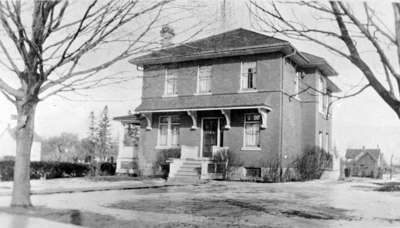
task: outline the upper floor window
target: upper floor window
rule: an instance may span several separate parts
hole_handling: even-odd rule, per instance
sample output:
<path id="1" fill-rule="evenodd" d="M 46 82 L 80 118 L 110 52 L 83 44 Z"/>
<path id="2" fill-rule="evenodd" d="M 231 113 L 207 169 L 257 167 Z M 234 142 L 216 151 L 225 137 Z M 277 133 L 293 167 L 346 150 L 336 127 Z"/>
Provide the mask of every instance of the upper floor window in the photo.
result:
<path id="1" fill-rule="evenodd" d="M 299 98 L 300 87 L 299 83 L 300 85 L 300 80 L 302 76 L 302 73 L 304 73 L 300 71 L 296 71 L 296 74 L 294 80 L 294 93 L 296 98 Z"/>
<path id="2" fill-rule="evenodd" d="M 198 69 L 198 78 L 197 93 L 210 93 L 211 91 L 211 66 L 199 66 Z"/>
<path id="3" fill-rule="evenodd" d="M 168 96 L 175 95 L 177 94 L 177 75 L 173 74 L 166 69 L 165 74 L 165 89 L 164 94 Z"/>
<path id="4" fill-rule="evenodd" d="M 324 101 L 325 101 L 324 97 L 325 93 L 324 84 L 324 80 L 321 76 L 318 81 L 317 91 L 318 95 L 318 108 L 319 112 L 323 113 L 324 111 Z"/>
<path id="5" fill-rule="evenodd" d="M 260 146 L 260 132 L 261 118 L 260 114 L 246 114 L 245 116 L 244 131 L 244 147 L 247 148 L 255 147 L 259 148 Z"/>
<path id="6" fill-rule="evenodd" d="M 179 146 L 178 145 L 179 135 L 179 117 L 177 116 L 161 116 L 159 120 L 159 131 L 158 142 L 158 146 L 169 147 Z"/>
<path id="7" fill-rule="evenodd" d="M 251 89 L 256 89 L 256 62 L 242 62 L 241 73 L 241 88 L 242 90 Z"/>

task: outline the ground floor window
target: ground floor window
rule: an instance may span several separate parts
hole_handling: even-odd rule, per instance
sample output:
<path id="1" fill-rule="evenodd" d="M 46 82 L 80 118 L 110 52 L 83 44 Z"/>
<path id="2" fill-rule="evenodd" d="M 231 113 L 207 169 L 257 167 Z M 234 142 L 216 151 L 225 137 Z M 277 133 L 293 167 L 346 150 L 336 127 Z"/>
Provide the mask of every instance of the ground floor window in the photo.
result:
<path id="1" fill-rule="evenodd" d="M 260 147 L 260 132 L 261 116 L 258 114 L 245 114 L 244 129 L 244 147 Z"/>
<path id="2" fill-rule="evenodd" d="M 246 177 L 255 177 L 257 178 L 261 177 L 261 168 L 247 167 L 246 170 Z"/>
<path id="3" fill-rule="evenodd" d="M 172 147 L 177 146 L 178 146 L 179 138 L 179 117 L 177 116 L 161 116 L 159 120 L 159 127 L 158 142 L 158 146 Z"/>

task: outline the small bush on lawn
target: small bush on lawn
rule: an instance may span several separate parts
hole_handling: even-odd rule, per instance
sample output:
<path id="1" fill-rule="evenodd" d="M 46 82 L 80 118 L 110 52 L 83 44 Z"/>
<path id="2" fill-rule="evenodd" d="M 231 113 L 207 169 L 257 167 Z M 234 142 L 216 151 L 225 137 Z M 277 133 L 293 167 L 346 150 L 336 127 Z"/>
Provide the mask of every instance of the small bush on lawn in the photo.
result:
<path id="1" fill-rule="evenodd" d="M 166 179 L 168 177 L 169 171 L 169 165 L 167 162 L 168 159 L 175 158 L 180 158 L 181 154 L 181 149 L 179 148 L 172 148 L 170 149 L 164 149 L 160 150 L 158 154 L 157 153 L 157 158 L 154 165 L 155 170 L 156 174 L 157 172 L 161 172 L 162 177 Z"/>
<path id="2" fill-rule="evenodd" d="M 115 175 L 116 169 L 116 163 L 106 162 L 104 162 L 100 164 L 100 175 L 103 176 Z"/>
<path id="3" fill-rule="evenodd" d="M 30 169 L 30 175 L 31 179 L 38 179 L 42 177 L 49 179 L 67 177 L 82 177 L 86 175 L 89 170 L 89 166 L 85 164 L 74 163 L 62 162 L 39 161 L 37 162 L 31 162 Z M 14 166 L 14 161 L 0 161 L 0 177 L 1 181 L 9 181 L 13 180 Z"/>
<path id="4" fill-rule="evenodd" d="M 314 147 L 305 151 L 302 156 L 299 157 L 295 162 L 295 166 L 301 180 L 306 180 L 319 179 L 325 169 L 329 168 L 329 166 L 332 162 L 332 155 L 328 153 L 324 150 L 318 147 Z"/>

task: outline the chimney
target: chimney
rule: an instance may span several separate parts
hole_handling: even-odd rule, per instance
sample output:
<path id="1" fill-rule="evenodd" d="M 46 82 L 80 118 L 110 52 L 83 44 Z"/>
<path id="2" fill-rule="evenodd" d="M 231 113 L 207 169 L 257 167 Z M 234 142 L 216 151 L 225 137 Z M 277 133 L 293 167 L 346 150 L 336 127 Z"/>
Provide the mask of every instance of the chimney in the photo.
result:
<path id="1" fill-rule="evenodd" d="M 168 24 L 164 24 L 161 29 L 160 31 L 160 35 L 162 39 L 161 40 L 161 47 L 164 48 L 171 46 L 173 43 L 172 44 L 172 40 L 175 36 L 175 33 L 173 29 Z"/>

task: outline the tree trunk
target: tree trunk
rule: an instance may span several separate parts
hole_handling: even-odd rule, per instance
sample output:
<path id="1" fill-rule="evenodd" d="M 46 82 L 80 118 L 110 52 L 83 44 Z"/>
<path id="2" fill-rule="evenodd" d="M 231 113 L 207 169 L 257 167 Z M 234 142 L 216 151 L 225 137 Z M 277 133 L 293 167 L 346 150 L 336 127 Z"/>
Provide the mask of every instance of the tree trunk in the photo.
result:
<path id="1" fill-rule="evenodd" d="M 16 144 L 16 153 L 14 171 L 14 176 L 12 196 L 11 207 L 28 207 L 32 206 L 30 198 L 30 157 L 34 134 L 34 127 L 35 113 L 37 105 L 37 98 L 32 100 L 21 102 L 18 101 L 16 105 L 17 107 L 17 112 L 18 116 L 16 130 L 15 128 Z"/>

